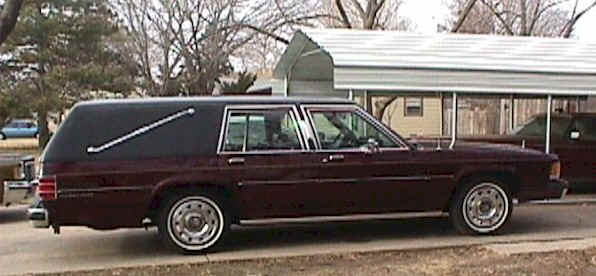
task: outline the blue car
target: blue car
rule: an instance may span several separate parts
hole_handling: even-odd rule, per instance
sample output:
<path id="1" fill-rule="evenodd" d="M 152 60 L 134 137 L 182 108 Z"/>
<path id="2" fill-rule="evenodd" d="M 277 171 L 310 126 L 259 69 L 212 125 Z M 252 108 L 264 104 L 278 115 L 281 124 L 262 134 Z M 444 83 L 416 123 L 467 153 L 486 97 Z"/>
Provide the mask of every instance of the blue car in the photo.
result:
<path id="1" fill-rule="evenodd" d="M 38 128 L 34 121 L 25 119 L 18 120 L 11 120 L 10 122 L 0 129 L 0 140 L 8 139 L 7 138 L 37 137 L 38 133 Z"/>

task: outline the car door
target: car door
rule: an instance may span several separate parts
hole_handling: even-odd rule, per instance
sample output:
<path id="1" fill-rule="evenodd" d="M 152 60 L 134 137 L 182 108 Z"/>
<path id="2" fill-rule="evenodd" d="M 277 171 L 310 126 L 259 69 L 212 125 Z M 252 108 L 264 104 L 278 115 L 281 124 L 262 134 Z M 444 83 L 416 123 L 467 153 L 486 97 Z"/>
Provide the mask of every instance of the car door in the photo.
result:
<path id="1" fill-rule="evenodd" d="M 307 114 L 316 140 L 317 149 L 316 154 L 321 165 L 318 176 L 320 180 L 320 187 L 333 186 L 337 193 L 329 194 L 329 202 L 333 204 L 335 213 L 372 213 L 424 209 L 424 204 L 420 204 L 420 200 L 424 198 L 423 191 L 429 180 L 426 169 L 423 163 L 417 161 L 416 154 L 409 146 L 380 123 L 355 105 L 335 106 L 303 106 Z"/>
<path id="2" fill-rule="evenodd" d="M 579 115 L 575 119 L 567 137 L 567 145 L 564 152 L 561 150 L 559 154 L 562 162 L 568 160 L 569 164 L 563 166 L 562 173 L 570 176 L 568 180 L 579 183 L 596 183 L 596 116 Z M 564 172 L 565 168 L 569 172 Z"/>
<path id="3" fill-rule="evenodd" d="M 297 109 L 292 105 L 269 105 L 247 106 L 233 105 L 226 108 L 218 152 L 219 166 L 225 173 L 231 183 L 236 183 L 240 215 L 242 219 L 254 219 L 276 217 L 288 217 L 314 215 L 319 214 L 322 195 L 316 191 L 317 185 L 316 172 L 318 164 L 308 149 L 299 126 Z"/>
<path id="4" fill-rule="evenodd" d="M 7 137 L 18 137 L 18 123 L 14 122 L 12 122 L 8 124 L 2 129 L 2 131 Z"/>
<path id="5" fill-rule="evenodd" d="M 24 135 L 26 137 L 35 137 L 35 136 L 37 133 L 37 128 L 35 124 L 31 122 L 27 122 L 26 124 L 25 122 L 25 126 Z"/>

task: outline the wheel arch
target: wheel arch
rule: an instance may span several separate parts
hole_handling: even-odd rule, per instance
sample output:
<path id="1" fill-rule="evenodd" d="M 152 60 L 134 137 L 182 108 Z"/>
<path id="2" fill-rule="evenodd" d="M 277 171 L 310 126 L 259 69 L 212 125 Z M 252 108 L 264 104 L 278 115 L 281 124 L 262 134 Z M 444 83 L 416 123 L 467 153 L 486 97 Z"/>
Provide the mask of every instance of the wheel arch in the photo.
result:
<path id="1" fill-rule="evenodd" d="M 506 186 L 511 194 L 512 198 L 516 197 L 520 190 L 522 183 L 521 177 L 515 168 L 511 167 L 503 167 L 499 168 L 494 168 L 472 169 L 463 170 L 455 176 L 456 185 L 443 209 L 445 211 L 449 210 L 452 202 L 458 192 L 468 183 L 476 179 L 487 178 L 493 178 Z"/>
<path id="2" fill-rule="evenodd" d="M 161 204 L 167 198 L 174 195 L 195 192 L 199 191 L 208 193 L 216 197 L 220 200 L 223 200 L 224 208 L 227 208 L 230 213 L 233 222 L 237 222 L 237 204 L 235 204 L 233 191 L 225 186 L 213 184 L 213 182 L 196 180 L 173 180 L 158 184 L 154 189 L 153 189 L 147 210 L 146 215 L 148 217 L 154 222 L 157 214 L 158 216 Z"/>

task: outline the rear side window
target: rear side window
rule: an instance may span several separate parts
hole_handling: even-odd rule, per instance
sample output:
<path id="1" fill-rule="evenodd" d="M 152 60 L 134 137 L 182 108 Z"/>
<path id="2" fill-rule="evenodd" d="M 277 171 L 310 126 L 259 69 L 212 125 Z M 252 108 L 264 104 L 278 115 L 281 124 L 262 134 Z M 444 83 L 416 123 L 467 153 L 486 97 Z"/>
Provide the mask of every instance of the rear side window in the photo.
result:
<path id="1" fill-rule="evenodd" d="M 542 137 L 546 135 L 546 117 L 539 116 L 541 117 L 536 117 L 531 120 L 530 121 L 513 132 L 514 134 L 522 136 L 529 136 Z M 568 130 L 571 123 L 571 118 L 567 117 L 552 117 L 551 122 L 551 133 L 552 137 L 560 138 L 565 136 L 566 131 Z"/>
<path id="2" fill-rule="evenodd" d="M 223 141 L 222 152 L 248 152 L 271 151 L 300 150 L 303 148 L 300 138 L 294 112 L 289 108 L 285 109 L 261 110 L 233 110 L 228 112 L 228 118 Z"/>

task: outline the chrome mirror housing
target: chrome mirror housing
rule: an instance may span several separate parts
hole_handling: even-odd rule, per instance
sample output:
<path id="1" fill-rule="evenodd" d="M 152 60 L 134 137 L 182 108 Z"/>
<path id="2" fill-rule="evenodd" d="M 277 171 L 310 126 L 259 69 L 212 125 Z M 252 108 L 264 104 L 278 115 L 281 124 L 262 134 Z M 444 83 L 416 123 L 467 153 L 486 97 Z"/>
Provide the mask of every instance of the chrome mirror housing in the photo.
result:
<path id="1" fill-rule="evenodd" d="M 364 153 L 371 154 L 380 152 L 380 147 L 378 142 L 373 138 L 370 138 L 366 141 L 368 142 L 360 147 L 360 148 Z"/>

